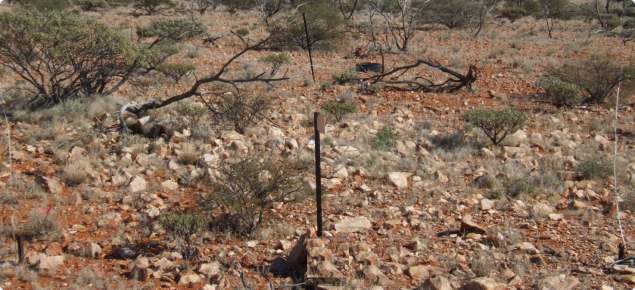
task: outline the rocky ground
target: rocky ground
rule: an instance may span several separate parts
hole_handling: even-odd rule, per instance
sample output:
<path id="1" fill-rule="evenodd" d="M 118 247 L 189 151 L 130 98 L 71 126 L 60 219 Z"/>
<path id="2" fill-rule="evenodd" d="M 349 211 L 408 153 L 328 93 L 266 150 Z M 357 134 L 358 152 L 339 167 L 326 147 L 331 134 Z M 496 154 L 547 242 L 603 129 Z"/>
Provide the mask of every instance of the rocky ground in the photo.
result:
<path id="1" fill-rule="evenodd" d="M 587 29 L 577 29 L 579 22 L 564 23 L 557 32 L 557 40 L 548 39 L 540 29 L 536 36 L 530 19 L 500 26 L 491 24 L 479 39 L 460 31 L 436 30 L 421 32 L 407 55 L 388 55 L 387 63 L 406 64 L 423 55 L 445 64 L 453 63 L 458 71 L 474 63 L 480 74 L 473 93 L 463 90 L 454 94 L 384 91 L 369 95 L 356 84 L 334 85 L 331 75 L 362 61 L 378 61 L 379 55 L 357 60 L 349 50 L 316 53 L 317 83 L 309 81 L 308 58 L 303 51 L 293 52 L 289 72 L 292 79 L 269 89 L 265 84 L 248 88 L 254 92 L 266 92 L 276 104 L 267 114 L 269 121 L 258 121 L 241 134 L 223 124 L 212 124 L 211 118 L 193 122 L 177 115 L 174 106 L 159 110 L 151 117 L 180 124 L 170 140 L 127 137 L 118 129 L 118 108 L 131 100 L 170 95 L 186 89 L 188 85 L 148 79 L 145 84 L 122 88 L 122 95 L 71 103 L 36 113 L 18 111 L 10 113 L 11 157 L 9 161 L 7 135 L 2 133 L 2 191 L 0 251 L 0 286 L 4 289 L 274 289 L 294 283 L 291 279 L 272 277 L 270 263 L 280 257 L 297 260 L 296 245 L 307 250 L 308 277 L 324 279 L 318 289 L 631 289 L 635 284 L 635 267 L 614 264 L 622 241 L 615 202 L 616 183 L 620 194 L 621 218 L 627 248 L 632 247 L 635 201 L 632 119 L 635 115 L 629 97 L 619 107 L 617 157 L 618 178 L 584 180 L 577 169 L 582 160 L 613 159 L 616 139 L 612 132 L 615 113 L 611 105 L 559 109 L 536 101 L 540 92 L 534 84 L 549 64 L 610 48 L 614 54 L 626 58 L 633 53 L 633 45 L 598 34 L 585 41 Z M 316 237 L 316 202 L 310 189 L 304 197 L 289 198 L 266 209 L 264 225 L 254 234 L 246 236 L 228 231 L 203 231 L 191 237 L 199 254 L 190 262 L 177 250 L 177 241 L 158 225 L 157 219 L 168 212 L 199 211 L 197 199 L 211 189 L 205 181 L 221 163 L 262 152 L 311 160 L 314 150 L 312 116 L 322 103 L 344 97 L 354 101 L 360 111 L 337 122 L 327 116 L 326 134 L 322 134 L 322 181 L 324 192 L 324 237 Z M 508 137 L 500 146 L 492 145 L 479 129 L 468 126 L 458 119 L 468 108 L 481 107 L 510 107 L 530 114 L 528 125 Z M 203 50 L 193 58 L 205 74 L 240 48 L 240 42 L 222 40 L 215 44 L 188 43 L 189 48 Z M 370 143 L 385 125 L 397 132 L 394 147 L 375 149 Z M 223 11 L 214 11 L 213 32 L 225 30 L 236 20 Z M 508 181 L 522 176 L 529 180 L 536 189 L 512 196 L 514 185 Z M 17 263 L 17 236 L 25 236 L 25 262 Z M 125 22 L 127 14 L 116 11 L 94 16 Z M 307 167 L 305 182 L 312 189 L 316 184 L 312 169 Z M 258 51 L 245 57 L 245 64 L 259 58 L 267 52 Z M 440 77 L 436 72 L 422 68 L 412 73 Z M 3 76 L 2 82 L 12 86 L 12 76 Z M 194 155 L 195 162 L 184 162 L 187 154 Z M 33 231 L 47 233 L 28 240 Z M 343 283 L 339 287 L 326 285 L 333 282 Z M 241 15 L 242 22 L 254 15 Z"/>

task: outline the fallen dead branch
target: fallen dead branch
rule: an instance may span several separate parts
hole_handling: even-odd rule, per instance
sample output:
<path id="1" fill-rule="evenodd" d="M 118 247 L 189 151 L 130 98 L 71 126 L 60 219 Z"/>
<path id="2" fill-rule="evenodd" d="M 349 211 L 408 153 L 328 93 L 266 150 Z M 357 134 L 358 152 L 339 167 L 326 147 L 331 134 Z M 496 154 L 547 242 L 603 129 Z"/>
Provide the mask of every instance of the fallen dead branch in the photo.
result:
<path id="1" fill-rule="evenodd" d="M 430 61 L 419 60 L 412 64 L 395 68 L 384 73 L 379 74 L 359 79 L 364 82 L 381 83 L 387 88 L 403 91 L 445 92 L 452 93 L 457 91 L 464 87 L 469 91 L 472 91 L 472 84 L 478 79 L 478 69 L 473 65 L 469 66 L 467 73 L 463 74 L 459 73 L 440 64 Z M 406 80 L 399 80 L 406 72 L 421 65 L 425 65 L 429 67 L 435 68 L 449 75 L 448 79 L 440 83 L 436 83 L 429 79 L 418 76 L 412 79 Z M 392 79 L 385 79 L 390 76 Z"/>

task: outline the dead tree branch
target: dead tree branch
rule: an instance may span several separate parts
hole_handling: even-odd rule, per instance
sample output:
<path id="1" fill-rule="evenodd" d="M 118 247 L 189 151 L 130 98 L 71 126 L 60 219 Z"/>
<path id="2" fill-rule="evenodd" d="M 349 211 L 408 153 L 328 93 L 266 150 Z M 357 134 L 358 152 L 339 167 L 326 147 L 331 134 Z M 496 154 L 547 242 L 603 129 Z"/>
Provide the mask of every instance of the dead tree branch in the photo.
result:
<path id="1" fill-rule="evenodd" d="M 126 110 L 140 117 L 145 115 L 145 113 L 149 110 L 161 108 L 182 100 L 199 95 L 200 94 L 199 89 L 202 85 L 215 82 L 220 82 L 230 84 L 237 88 L 236 84 L 260 82 L 272 85 L 273 82 L 288 80 L 289 78 L 285 75 L 281 77 L 264 77 L 265 72 L 249 78 L 242 78 L 236 79 L 223 77 L 228 67 L 244 54 L 250 51 L 259 49 L 270 40 L 273 34 L 268 37 L 252 45 L 247 42 L 244 49 L 233 56 L 223 64 L 219 70 L 214 74 L 205 78 L 199 79 L 194 83 L 188 91 L 182 93 L 160 101 L 152 99 L 146 101 L 138 104 L 134 104 L 126 107 Z"/>
<path id="2" fill-rule="evenodd" d="M 430 61 L 419 60 L 412 64 L 395 68 L 386 72 L 360 79 L 362 81 L 369 81 L 372 83 L 384 83 L 385 87 L 397 90 L 408 91 L 441 92 L 445 92 L 452 93 L 457 91 L 466 86 L 468 91 L 472 91 L 472 84 L 478 79 L 478 71 L 475 65 L 470 65 L 466 74 L 461 74 L 438 63 Z M 423 64 L 437 69 L 446 74 L 450 75 L 446 81 L 437 84 L 428 79 L 421 77 L 416 77 L 410 80 L 397 80 L 408 71 Z M 384 79 L 389 76 L 393 77 L 389 80 Z"/>

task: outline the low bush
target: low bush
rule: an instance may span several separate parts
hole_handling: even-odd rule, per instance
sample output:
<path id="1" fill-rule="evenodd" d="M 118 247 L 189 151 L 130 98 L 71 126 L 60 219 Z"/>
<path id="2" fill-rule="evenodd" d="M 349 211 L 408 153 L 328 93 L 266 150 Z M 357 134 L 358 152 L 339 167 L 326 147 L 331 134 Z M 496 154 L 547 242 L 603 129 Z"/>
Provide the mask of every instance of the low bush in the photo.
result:
<path id="1" fill-rule="evenodd" d="M 581 88 L 574 84 L 569 83 L 562 80 L 556 77 L 547 77 L 539 80 L 538 85 L 542 87 L 545 91 L 544 96 L 545 101 L 549 102 L 553 104 L 558 108 L 563 107 L 572 107 L 579 104 L 583 99 L 581 92 L 582 92 Z"/>
<path id="2" fill-rule="evenodd" d="M 605 161 L 594 159 L 582 161 L 578 164 L 577 171 L 580 177 L 586 180 L 602 180 L 606 179 L 614 174 L 614 170 L 613 163 Z"/>
<path id="3" fill-rule="evenodd" d="M 338 123 L 345 115 L 357 112 L 357 107 L 354 103 L 342 102 L 327 102 L 320 107 L 326 112 L 331 115 L 335 118 Z"/>
<path id="4" fill-rule="evenodd" d="M 396 141 L 398 134 L 392 131 L 392 129 L 388 126 L 384 126 L 381 131 L 378 131 L 375 137 L 371 141 L 371 147 L 377 150 L 381 150 L 394 147 L 396 145 Z"/>
<path id="5" fill-rule="evenodd" d="M 502 9 L 500 13 L 502 17 L 509 19 L 511 23 L 513 23 L 517 20 L 527 15 L 528 14 L 526 10 L 524 8 L 520 7 L 506 7 Z"/>
<path id="6" fill-rule="evenodd" d="M 471 109 L 462 115 L 461 118 L 464 122 L 470 123 L 481 129 L 490 140 L 496 145 L 497 145 L 508 135 L 522 128 L 526 123 L 528 119 L 527 115 L 522 112 L 510 109 L 502 109 L 502 110 L 486 108 L 477 108 L 475 109 Z"/>
<path id="7" fill-rule="evenodd" d="M 72 3 L 79 6 L 82 10 L 87 11 L 93 11 L 97 9 L 97 8 L 104 9 L 109 9 L 110 7 L 109 3 L 105 0 L 76 0 Z"/>
<path id="8" fill-rule="evenodd" d="M 335 81 L 340 84 L 344 84 L 350 82 L 358 78 L 357 72 L 353 71 L 347 70 L 342 72 L 334 74 L 332 76 Z"/>
<path id="9" fill-rule="evenodd" d="M 536 189 L 534 185 L 530 179 L 526 177 L 520 177 L 508 179 L 504 181 L 504 189 L 505 195 L 515 198 L 520 196 L 524 196 L 533 193 Z"/>
<path id="10" fill-rule="evenodd" d="M 177 247 L 188 263 L 195 254 L 196 249 L 191 238 L 193 235 L 207 228 L 210 220 L 205 216 L 190 212 L 184 213 L 169 213 L 162 215 L 159 219 L 159 224 L 171 235 L 177 240 Z"/>
<path id="11" fill-rule="evenodd" d="M 86 181 L 88 177 L 87 175 L 86 168 L 84 165 L 78 162 L 74 162 L 65 166 L 61 175 L 61 180 L 67 185 L 65 186 L 74 187 L 80 185 Z"/>
<path id="12" fill-rule="evenodd" d="M 280 156 L 270 155 L 255 155 L 243 159 L 233 164 L 221 166 L 210 178 L 211 191 L 205 192 L 198 202 L 205 211 L 211 214 L 215 213 L 214 218 L 224 222 L 215 224 L 221 232 L 229 230 L 240 235 L 250 235 L 258 229 L 265 218 L 272 203 L 291 198 L 294 195 L 303 193 L 302 179 L 304 175 L 304 169 L 307 165 Z"/>
<path id="13" fill-rule="evenodd" d="M 133 7 L 136 9 L 140 9 L 145 11 L 148 15 L 153 15 L 155 14 L 162 9 L 172 7 L 176 5 L 175 3 L 170 0 L 135 0 L 134 3 Z"/>
<path id="14" fill-rule="evenodd" d="M 201 105 L 193 103 L 183 104 L 177 107 L 176 112 L 180 115 L 186 117 L 191 123 L 195 124 L 199 124 L 201 119 L 206 115 L 210 113 L 209 109 Z"/>
<path id="15" fill-rule="evenodd" d="M 607 14 L 600 14 L 598 17 L 603 27 L 606 31 L 611 31 L 618 27 L 622 25 L 622 20 L 618 15 L 614 14 L 610 14 L 606 13 Z"/>
<path id="16" fill-rule="evenodd" d="M 310 45 L 314 49 L 331 49 L 344 39 L 341 29 L 344 21 L 340 12 L 332 7 L 325 1 L 311 1 L 299 7 L 299 11 L 288 17 L 284 18 L 277 23 L 273 23 L 269 30 L 275 33 L 273 40 L 273 46 L 283 49 L 290 49 L 294 47 L 299 47 L 306 50 Z M 310 27 L 308 31 L 309 33 L 309 42 L 308 44 L 302 15 L 305 14 L 307 23 Z"/>
<path id="17" fill-rule="evenodd" d="M 270 68 L 270 76 L 274 76 L 279 69 L 285 64 L 289 64 L 291 60 L 291 56 L 287 53 L 283 53 L 275 54 L 275 53 L 261 58 L 260 61 L 264 63 L 269 64 Z"/>

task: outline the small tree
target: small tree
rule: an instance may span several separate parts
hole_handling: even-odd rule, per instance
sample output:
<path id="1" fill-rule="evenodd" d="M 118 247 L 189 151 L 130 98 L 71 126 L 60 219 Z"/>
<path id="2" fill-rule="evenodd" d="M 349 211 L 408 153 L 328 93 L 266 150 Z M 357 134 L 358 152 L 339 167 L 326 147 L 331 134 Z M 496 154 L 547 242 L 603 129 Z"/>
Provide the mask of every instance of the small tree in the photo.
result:
<path id="1" fill-rule="evenodd" d="M 192 10 L 198 11 L 201 16 L 207 11 L 211 9 L 211 10 L 215 10 L 219 3 L 219 1 L 217 0 L 187 0 Z"/>
<path id="2" fill-rule="evenodd" d="M 477 2 L 466 0 L 438 0 L 434 1 L 428 1 L 425 6 L 423 17 L 428 20 L 431 20 L 437 23 L 445 26 L 450 29 L 464 27 L 471 21 L 478 9 Z"/>
<path id="3" fill-rule="evenodd" d="M 239 133 L 244 134 L 247 127 L 258 120 L 267 118 L 263 113 L 271 107 L 271 103 L 268 98 L 262 95 L 255 95 L 227 92 L 228 93 L 221 94 L 212 102 L 210 108 L 214 115 L 233 125 L 235 131 Z"/>
<path id="4" fill-rule="evenodd" d="M 546 23 L 546 27 L 548 32 L 549 37 L 551 38 L 553 37 L 552 32 L 554 28 L 556 19 L 560 16 L 562 12 L 568 4 L 568 0 L 539 0 L 540 5 L 543 17 Z"/>
<path id="5" fill-rule="evenodd" d="M 395 46 L 401 51 L 407 51 L 410 40 L 415 36 L 415 27 L 422 22 L 421 14 L 425 6 L 426 1 L 418 0 L 388 0 L 384 1 L 380 0 L 367 0 L 367 3 L 371 11 L 370 15 L 377 13 L 381 15 L 385 20 L 387 29 L 390 33 L 393 39 Z"/>
<path id="6" fill-rule="evenodd" d="M 29 11 L 17 13 L 4 12 L 0 14 L 0 37 L 0 65 L 7 68 L 29 84 L 32 92 L 37 97 L 30 102 L 35 106 L 57 104 L 66 99 L 80 95 L 107 94 L 115 91 L 152 60 L 157 51 L 149 49 L 147 45 L 132 42 L 129 37 L 106 25 L 89 19 L 83 19 L 76 15 L 53 11 L 40 12 Z"/>
<path id="7" fill-rule="evenodd" d="M 338 123 L 345 115 L 357 112 L 357 107 L 355 104 L 346 102 L 327 102 L 320 107 L 335 118 Z"/>
<path id="8" fill-rule="evenodd" d="M 35 9 L 39 11 L 52 11 L 50 10 L 62 11 L 66 10 L 70 5 L 69 0 L 20 0 L 15 2 L 27 7 Z"/>
<path id="9" fill-rule="evenodd" d="M 323 48 L 321 49 L 331 48 L 336 44 L 343 39 L 341 28 L 343 21 L 341 14 L 328 5 L 325 1 L 314 1 L 301 6 L 299 12 L 289 16 L 271 27 L 269 31 L 281 31 L 275 35 L 273 40 L 274 46 L 278 46 L 286 49 L 296 46 L 306 50 L 310 45 L 313 48 Z M 307 41 L 302 14 L 301 12 L 305 13 L 308 28 L 309 38 L 309 44 Z"/>
<path id="10" fill-rule="evenodd" d="M 635 64 L 631 63 L 624 65 L 615 61 L 613 56 L 609 55 L 594 54 L 587 58 L 567 62 L 560 68 L 551 70 L 550 74 L 566 82 L 576 85 L 584 90 L 587 96 L 582 102 L 589 103 L 603 103 L 606 97 L 614 91 L 618 84 L 622 83 L 622 90 L 629 91 L 633 89 L 635 72 Z"/>
<path id="11" fill-rule="evenodd" d="M 481 129 L 490 140 L 497 146 L 507 135 L 521 129 L 526 124 L 528 117 L 522 112 L 509 109 L 505 109 L 501 110 L 485 108 L 474 108 L 476 109 L 471 109 L 462 115 L 461 118 L 464 122 L 470 123 Z"/>
<path id="12" fill-rule="evenodd" d="M 177 63 L 163 63 L 155 67 L 158 71 L 171 78 L 178 83 L 181 78 L 191 73 L 195 70 L 195 66 L 191 64 Z"/>
<path id="13" fill-rule="evenodd" d="M 215 210 L 219 210 L 222 214 L 216 217 L 224 221 L 222 225 L 239 234 L 248 235 L 257 230 L 265 217 L 266 209 L 274 202 L 280 201 L 302 191 L 303 165 L 278 156 L 269 155 L 265 156 L 251 156 L 230 165 L 223 166 L 210 177 L 213 191 L 204 193 L 198 204 L 205 210 L 211 214 Z"/>
<path id="14" fill-rule="evenodd" d="M 178 241 L 177 246 L 179 250 L 189 264 L 190 259 L 196 254 L 196 248 L 191 238 L 195 234 L 206 228 L 209 224 L 209 220 L 207 217 L 191 212 L 184 213 L 169 213 L 162 215 L 159 219 L 159 224 L 171 235 Z"/>
<path id="15" fill-rule="evenodd" d="M 203 106 L 193 103 L 188 104 L 183 104 L 177 107 L 176 111 L 179 115 L 183 116 L 189 120 L 193 124 L 199 124 L 202 118 L 210 113 L 209 109 Z"/>

